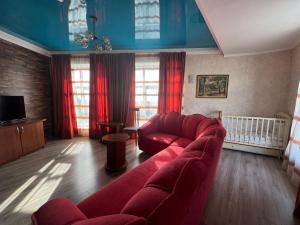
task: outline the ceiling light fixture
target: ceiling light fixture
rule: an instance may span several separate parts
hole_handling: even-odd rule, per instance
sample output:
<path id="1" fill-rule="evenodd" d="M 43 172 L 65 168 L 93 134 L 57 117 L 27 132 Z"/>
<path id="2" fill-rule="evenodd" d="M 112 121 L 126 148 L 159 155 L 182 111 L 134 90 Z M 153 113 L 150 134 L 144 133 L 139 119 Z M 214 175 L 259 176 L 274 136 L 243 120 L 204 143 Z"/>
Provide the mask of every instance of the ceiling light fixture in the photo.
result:
<path id="1" fill-rule="evenodd" d="M 105 51 L 107 52 L 112 50 L 112 48 L 110 40 L 107 36 L 103 36 L 102 38 L 98 38 L 95 33 L 95 26 L 97 19 L 97 17 L 95 16 L 90 16 L 89 18 L 92 20 L 93 30 L 92 32 L 88 31 L 87 31 L 83 34 L 75 33 L 74 36 L 74 41 L 79 44 L 80 44 L 82 48 L 89 48 L 91 45 L 94 46 L 96 51 Z"/>

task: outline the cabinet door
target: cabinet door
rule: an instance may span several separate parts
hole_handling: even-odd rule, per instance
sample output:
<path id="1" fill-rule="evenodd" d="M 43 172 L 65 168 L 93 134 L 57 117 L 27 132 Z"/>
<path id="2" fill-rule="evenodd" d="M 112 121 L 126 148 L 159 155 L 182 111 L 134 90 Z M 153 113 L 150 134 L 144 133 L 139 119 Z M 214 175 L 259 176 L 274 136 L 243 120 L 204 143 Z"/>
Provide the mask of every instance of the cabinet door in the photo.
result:
<path id="1" fill-rule="evenodd" d="M 0 165 L 16 159 L 20 157 L 22 154 L 22 148 L 21 144 L 20 135 L 18 131 L 18 127 L 16 126 L 12 126 L 10 127 L 4 127 L 0 128 Z"/>
<path id="2" fill-rule="evenodd" d="M 44 134 L 43 125 L 42 121 L 37 122 L 28 124 L 21 125 L 19 126 L 21 134 L 22 147 L 23 151 L 23 155 L 30 153 L 37 150 L 45 145 Z"/>

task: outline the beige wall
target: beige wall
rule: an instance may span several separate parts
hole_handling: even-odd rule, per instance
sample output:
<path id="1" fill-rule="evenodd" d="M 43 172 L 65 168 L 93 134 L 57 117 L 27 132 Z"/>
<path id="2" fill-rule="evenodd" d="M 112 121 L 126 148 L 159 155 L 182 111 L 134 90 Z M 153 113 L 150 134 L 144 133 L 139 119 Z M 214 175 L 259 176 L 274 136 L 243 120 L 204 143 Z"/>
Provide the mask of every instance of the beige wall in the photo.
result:
<path id="1" fill-rule="evenodd" d="M 298 45 L 298 47 L 293 50 L 292 51 L 292 55 L 291 72 L 291 76 L 289 86 L 288 106 L 288 110 L 290 114 L 293 114 L 294 112 L 295 103 L 296 99 L 298 86 L 300 78 L 300 45 Z"/>
<path id="2" fill-rule="evenodd" d="M 231 57 L 225 58 L 220 55 L 188 55 L 186 59 L 186 66 L 184 86 L 183 109 L 183 113 L 188 114 L 197 113 L 208 114 L 214 111 L 219 110 L 223 111 L 223 115 L 237 115 L 260 116 L 271 116 L 280 111 L 288 112 L 288 92 L 290 84 L 291 51 L 281 52 L 255 56 Z M 196 78 L 200 74 L 229 74 L 229 87 L 227 99 L 215 99 L 195 98 Z M 189 83 L 188 78 L 189 74 L 193 76 L 192 83 Z"/>

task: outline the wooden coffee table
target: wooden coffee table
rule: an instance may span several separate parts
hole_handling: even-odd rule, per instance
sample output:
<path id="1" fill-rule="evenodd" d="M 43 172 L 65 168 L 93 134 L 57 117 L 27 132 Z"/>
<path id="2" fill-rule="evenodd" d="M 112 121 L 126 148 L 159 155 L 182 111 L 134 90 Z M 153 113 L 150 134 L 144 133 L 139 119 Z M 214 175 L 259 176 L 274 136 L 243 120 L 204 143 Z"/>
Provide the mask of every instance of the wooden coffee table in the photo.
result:
<path id="1" fill-rule="evenodd" d="M 106 170 L 114 172 L 122 170 L 126 168 L 127 167 L 126 154 L 126 141 L 129 140 L 129 135 L 124 133 L 114 133 L 116 134 L 111 134 L 105 135 L 102 139 L 103 143 L 107 143 L 107 155 Z"/>

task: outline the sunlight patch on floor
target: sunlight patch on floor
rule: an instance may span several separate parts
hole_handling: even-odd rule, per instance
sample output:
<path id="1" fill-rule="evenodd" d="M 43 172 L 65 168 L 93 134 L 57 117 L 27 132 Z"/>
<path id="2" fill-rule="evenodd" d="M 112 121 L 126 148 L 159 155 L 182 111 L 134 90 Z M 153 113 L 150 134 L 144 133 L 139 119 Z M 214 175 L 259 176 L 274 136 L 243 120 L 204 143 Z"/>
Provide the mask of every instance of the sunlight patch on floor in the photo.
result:
<path id="1" fill-rule="evenodd" d="M 35 175 L 30 178 L 22 185 L 8 197 L 5 201 L 1 203 L 0 208 L 0 213 L 1 213 L 21 194 L 40 176 L 36 175 Z M 42 173 L 46 171 L 50 166 L 50 165 L 54 163 L 55 160 L 52 160 L 50 161 L 38 171 L 38 173 Z"/>
<path id="2" fill-rule="evenodd" d="M 37 209 L 37 207 L 48 201 L 57 188 L 59 184 L 60 184 L 62 180 L 64 175 L 68 172 L 71 167 L 71 164 L 63 163 L 57 163 L 49 172 L 46 176 L 42 178 L 40 182 L 32 189 L 14 209 L 13 212 L 31 213 Z M 39 201 L 35 203 L 35 207 L 32 206 L 32 201 L 35 199 L 39 199 Z"/>

